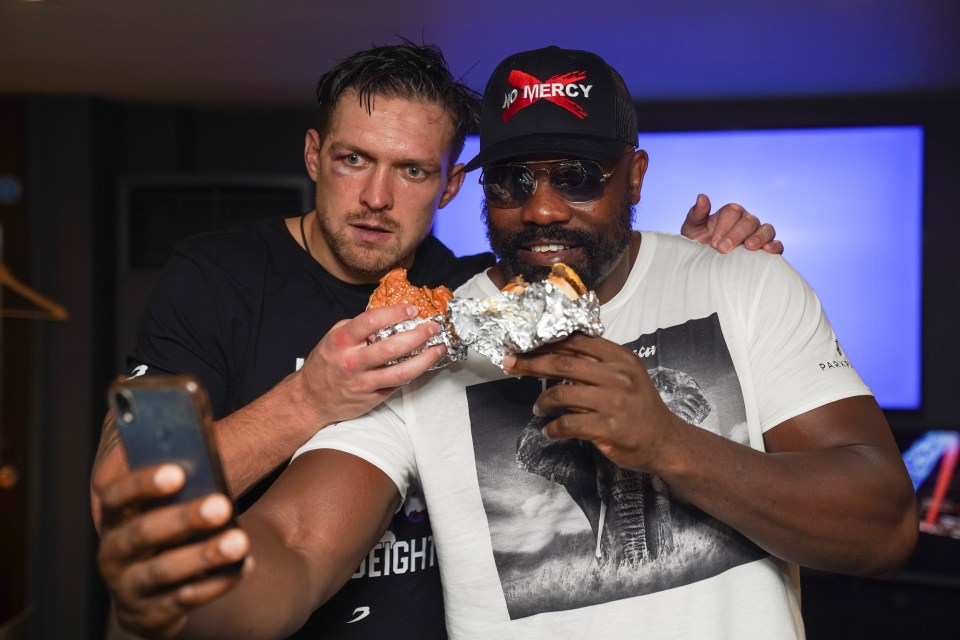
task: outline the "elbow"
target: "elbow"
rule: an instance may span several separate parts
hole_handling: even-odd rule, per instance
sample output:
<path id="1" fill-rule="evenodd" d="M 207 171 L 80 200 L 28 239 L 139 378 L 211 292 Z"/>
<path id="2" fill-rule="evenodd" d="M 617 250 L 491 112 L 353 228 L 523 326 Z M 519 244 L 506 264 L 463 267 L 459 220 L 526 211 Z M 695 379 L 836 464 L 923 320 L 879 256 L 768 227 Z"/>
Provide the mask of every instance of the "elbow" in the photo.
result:
<path id="1" fill-rule="evenodd" d="M 915 551 L 919 537 L 919 518 L 915 494 L 911 491 L 894 526 L 888 528 L 887 533 L 876 547 L 876 552 L 868 570 L 864 572 L 864 576 L 876 579 L 889 579 L 895 577 L 906 565 Z"/>

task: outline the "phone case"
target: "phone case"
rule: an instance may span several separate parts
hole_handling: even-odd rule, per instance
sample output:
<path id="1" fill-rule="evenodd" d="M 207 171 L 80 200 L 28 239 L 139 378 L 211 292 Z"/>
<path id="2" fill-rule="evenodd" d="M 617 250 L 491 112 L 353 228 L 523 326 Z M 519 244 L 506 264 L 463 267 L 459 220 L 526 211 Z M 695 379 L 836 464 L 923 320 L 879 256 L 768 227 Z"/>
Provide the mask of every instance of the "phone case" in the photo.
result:
<path id="1" fill-rule="evenodd" d="M 215 492 L 227 494 L 219 458 L 209 428 L 212 417 L 206 392 L 198 382 L 190 377 L 165 375 L 116 380 L 109 388 L 108 401 L 114 413 L 119 434 L 131 468 L 136 468 L 170 462 L 180 465 L 186 473 L 185 484 L 181 491 L 150 506 L 186 501 Z"/>

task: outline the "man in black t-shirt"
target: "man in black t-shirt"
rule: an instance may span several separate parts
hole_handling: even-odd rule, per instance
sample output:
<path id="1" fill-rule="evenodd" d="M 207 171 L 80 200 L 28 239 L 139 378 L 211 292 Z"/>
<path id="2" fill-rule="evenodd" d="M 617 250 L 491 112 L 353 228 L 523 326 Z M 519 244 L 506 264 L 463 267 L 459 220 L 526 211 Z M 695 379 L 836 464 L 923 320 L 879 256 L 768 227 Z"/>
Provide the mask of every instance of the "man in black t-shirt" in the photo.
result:
<path id="1" fill-rule="evenodd" d="M 241 510 L 254 500 L 296 449 L 322 426 L 363 414 L 442 357 L 442 345 L 391 367 L 382 366 L 421 345 L 437 328 L 433 322 L 369 346 L 366 339 L 373 331 L 411 317 L 411 310 L 400 305 L 365 311 L 368 296 L 381 276 L 394 266 L 406 267 L 414 284 L 456 288 L 472 275 L 495 263 L 492 253 L 458 258 L 429 234 L 435 212 L 455 196 L 465 175 L 456 161 L 476 117 L 474 93 L 453 79 L 438 49 L 404 44 L 360 51 L 323 76 L 317 87 L 318 124 L 306 134 L 304 160 L 317 189 L 316 209 L 304 215 L 264 220 L 233 231 L 194 237 L 178 245 L 142 317 L 129 363 L 130 376 L 160 373 L 189 374 L 201 380 L 213 402 L 216 438 L 230 488 Z M 373 540 L 355 575 L 342 577 L 346 585 L 298 630 L 301 637 L 348 638 L 435 638 L 445 636 L 439 574 L 426 509 L 411 495 L 381 540 Z M 143 483 L 135 496 L 119 495 L 114 480 L 129 474 L 110 415 L 105 422 L 92 480 L 93 514 L 104 541 L 99 566 L 113 594 L 119 623 L 145 634 L 166 634 L 176 631 L 196 591 L 178 590 L 173 577 L 168 588 L 142 593 L 135 587 L 157 552 L 157 540 L 148 532 L 163 530 L 162 511 L 125 518 L 120 507 L 139 503 L 183 478 L 168 467 L 137 472 Z M 684 223 L 683 234 L 726 251 L 745 240 L 748 248 L 782 252 L 771 228 L 733 204 L 710 216 L 710 200 L 700 195 Z M 223 497 L 208 497 L 192 505 L 198 528 L 205 527 L 199 514 L 229 508 Z M 189 549 L 209 552 L 230 540 L 230 532 Z M 226 590 L 230 578 L 210 577 L 202 589 Z M 296 632 L 302 621 L 291 621 L 290 633 Z"/>

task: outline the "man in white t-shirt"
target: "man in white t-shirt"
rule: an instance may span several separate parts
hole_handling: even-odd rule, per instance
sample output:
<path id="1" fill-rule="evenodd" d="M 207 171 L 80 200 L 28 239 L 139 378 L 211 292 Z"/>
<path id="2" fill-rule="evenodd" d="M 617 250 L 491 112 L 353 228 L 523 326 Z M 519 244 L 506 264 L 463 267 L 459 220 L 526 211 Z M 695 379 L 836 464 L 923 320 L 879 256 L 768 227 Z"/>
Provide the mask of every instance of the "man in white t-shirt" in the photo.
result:
<path id="1" fill-rule="evenodd" d="M 636 113 L 620 75 L 594 54 L 551 47 L 512 55 L 497 66 L 484 94 L 480 153 L 466 169 L 482 168 L 490 242 L 500 261 L 459 288 L 458 297 L 491 297 L 516 274 L 536 281 L 558 260 L 573 267 L 601 302 L 604 337 L 577 335 L 529 353 L 506 356 L 500 367 L 473 351 L 467 361 L 419 377 L 366 416 L 325 428 L 306 444 L 270 490 L 239 520 L 245 535 L 222 536 L 166 559 L 160 574 L 143 569 L 143 588 L 191 578 L 169 601 L 181 635 L 282 636 L 297 626 L 366 560 L 368 571 L 401 572 L 428 559 L 416 548 L 368 556 L 407 492 L 418 486 L 429 504 L 451 638 L 657 637 L 670 638 L 802 638 L 797 566 L 869 576 L 890 575 L 906 561 L 917 539 L 915 495 L 884 416 L 845 355 L 814 294 L 781 257 L 736 251 L 725 257 L 678 237 L 632 231 L 632 206 L 638 202 L 648 157 L 637 145 Z M 198 572 L 239 558 L 247 551 L 253 560 L 239 581 L 193 579 Z M 183 530 L 224 520 L 197 507 Z"/>

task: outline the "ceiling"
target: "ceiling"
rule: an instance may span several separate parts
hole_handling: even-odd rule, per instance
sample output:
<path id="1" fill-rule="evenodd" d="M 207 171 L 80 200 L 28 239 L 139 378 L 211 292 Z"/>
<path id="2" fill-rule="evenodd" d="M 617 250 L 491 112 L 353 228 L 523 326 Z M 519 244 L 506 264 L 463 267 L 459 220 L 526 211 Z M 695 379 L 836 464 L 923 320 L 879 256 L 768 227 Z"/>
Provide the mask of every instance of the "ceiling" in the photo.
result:
<path id="1" fill-rule="evenodd" d="M 426 0 L 410 3 L 385 0 L 326 2 L 319 0 L 0 0 L 0 93 L 78 95 L 127 100 L 205 105 L 262 105 L 310 107 L 317 77 L 343 56 L 367 46 L 397 42 L 399 37 L 440 45 L 454 72 L 479 91 L 497 62 L 511 52 L 553 44 L 596 51 L 622 72 L 637 99 L 680 99 L 824 96 L 960 90 L 960 3 L 955 0 L 599 0 L 481 0 L 473 2 Z"/>

